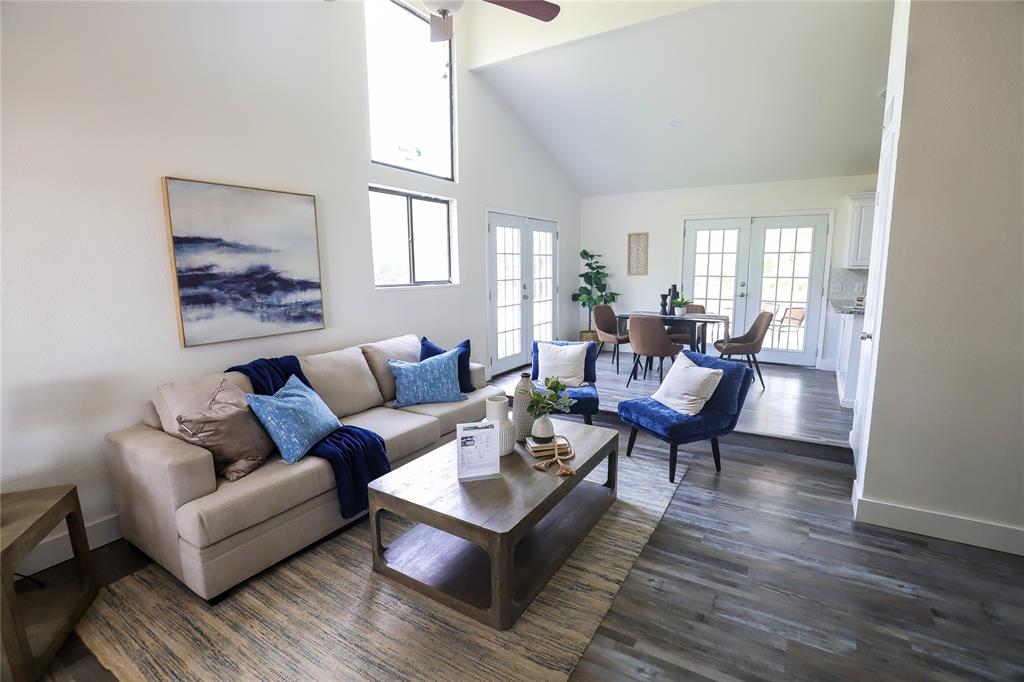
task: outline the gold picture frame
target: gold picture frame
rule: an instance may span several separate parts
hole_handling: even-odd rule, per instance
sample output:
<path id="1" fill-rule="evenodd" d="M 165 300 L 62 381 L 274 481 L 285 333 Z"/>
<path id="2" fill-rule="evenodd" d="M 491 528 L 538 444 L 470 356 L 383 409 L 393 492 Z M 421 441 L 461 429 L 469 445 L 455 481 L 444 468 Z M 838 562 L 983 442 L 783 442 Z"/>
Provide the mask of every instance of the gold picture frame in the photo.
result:
<path id="1" fill-rule="evenodd" d="M 321 329 L 325 328 L 315 195 L 164 176 L 162 187 L 180 344 L 185 347 Z"/>

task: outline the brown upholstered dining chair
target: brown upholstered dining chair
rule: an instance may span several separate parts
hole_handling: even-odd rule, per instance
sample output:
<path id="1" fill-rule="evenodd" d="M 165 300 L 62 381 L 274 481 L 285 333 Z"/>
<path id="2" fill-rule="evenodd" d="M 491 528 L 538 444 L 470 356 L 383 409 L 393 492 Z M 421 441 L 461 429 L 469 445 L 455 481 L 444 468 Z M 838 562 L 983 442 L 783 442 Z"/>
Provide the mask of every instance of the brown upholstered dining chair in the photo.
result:
<path id="1" fill-rule="evenodd" d="M 691 337 L 692 328 L 689 327 L 681 329 L 669 331 L 669 338 L 673 343 L 685 346 L 688 345 L 692 348 L 696 348 L 702 339 L 703 327 L 698 327 L 696 340 Z M 700 304 L 689 304 L 685 306 L 685 313 L 700 314 L 705 314 L 706 310 L 705 306 Z"/>
<path id="2" fill-rule="evenodd" d="M 758 314 L 750 328 L 746 333 L 738 337 L 734 337 L 728 340 L 719 340 L 714 343 L 714 347 L 718 350 L 723 358 L 729 359 L 734 355 L 746 356 L 746 363 L 756 370 L 764 391 L 765 385 L 756 355 L 761 351 L 764 340 L 774 316 L 771 312 L 763 311 Z"/>
<path id="3" fill-rule="evenodd" d="M 664 377 L 663 364 L 666 357 L 674 359 L 680 351 L 682 346 L 671 342 L 661 318 L 656 316 L 630 315 L 628 330 L 629 342 L 636 357 L 627 384 L 627 388 L 632 379 L 636 378 L 640 365 L 644 363 L 644 376 L 646 380 L 647 364 L 643 359 L 644 356 L 659 359 L 659 383 Z"/>
<path id="4" fill-rule="evenodd" d="M 598 355 L 606 343 L 612 345 L 613 351 L 612 361 L 615 365 L 617 375 L 619 372 L 619 366 L 620 346 L 629 342 L 628 334 L 619 334 L 618 320 L 611 306 L 606 304 L 600 304 L 593 307 L 593 318 L 600 345 L 598 349 Z"/>

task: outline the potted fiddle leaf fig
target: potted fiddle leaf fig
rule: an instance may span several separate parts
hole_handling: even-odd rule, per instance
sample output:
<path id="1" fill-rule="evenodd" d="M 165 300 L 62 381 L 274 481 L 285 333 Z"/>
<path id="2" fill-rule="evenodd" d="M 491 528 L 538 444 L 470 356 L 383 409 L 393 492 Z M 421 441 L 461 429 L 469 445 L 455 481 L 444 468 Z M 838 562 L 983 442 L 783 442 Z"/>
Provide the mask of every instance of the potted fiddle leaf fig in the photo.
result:
<path id="1" fill-rule="evenodd" d="M 577 292 L 572 294 L 572 300 L 580 303 L 582 307 L 588 310 L 588 329 L 580 332 L 580 341 L 596 340 L 596 334 L 593 330 L 592 312 L 595 305 L 613 303 L 616 299 L 618 293 L 608 290 L 608 273 L 605 265 L 601 264 L 598 259 L 603 256 L 599 254 L 593 254 L 583 248 L 579 254 L 587 271 L 578 275 L 583 281 Z"/>

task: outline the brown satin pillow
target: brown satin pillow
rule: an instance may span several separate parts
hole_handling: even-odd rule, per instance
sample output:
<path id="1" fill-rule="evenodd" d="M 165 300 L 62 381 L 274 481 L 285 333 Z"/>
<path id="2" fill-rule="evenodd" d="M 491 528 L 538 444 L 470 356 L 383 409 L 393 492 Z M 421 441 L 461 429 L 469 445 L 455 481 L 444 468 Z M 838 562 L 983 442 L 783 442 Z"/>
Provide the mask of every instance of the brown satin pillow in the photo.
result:
<path id="1" fill-rule="evenodd" d="M 244 394 L 239 388 L 225 379 L 220 384 L 210 399 L 207 409 L 192 414 L 176 416 L 178 430 L 184 440 L 209 450 L 213 455 L 216 473 L 230 481 L 234 481 L 250 473 L 261 465 L 274 449 L 274 444 L 247 404 Z"/>

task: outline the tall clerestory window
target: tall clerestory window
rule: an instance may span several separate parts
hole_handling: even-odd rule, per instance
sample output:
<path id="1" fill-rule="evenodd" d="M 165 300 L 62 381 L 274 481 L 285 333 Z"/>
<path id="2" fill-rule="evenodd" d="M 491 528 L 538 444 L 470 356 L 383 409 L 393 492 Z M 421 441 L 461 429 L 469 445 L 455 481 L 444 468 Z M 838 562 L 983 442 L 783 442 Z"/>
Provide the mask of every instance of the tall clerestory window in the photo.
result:
<path id="1" fill-rule="evenodd" d="M 394 0 L 365 0 L 368 72 L 371 157 L 372 162 L 454 181 L 454 95 L 451 41 L 431 42 L 428 18 L 410 7 Z"/>

